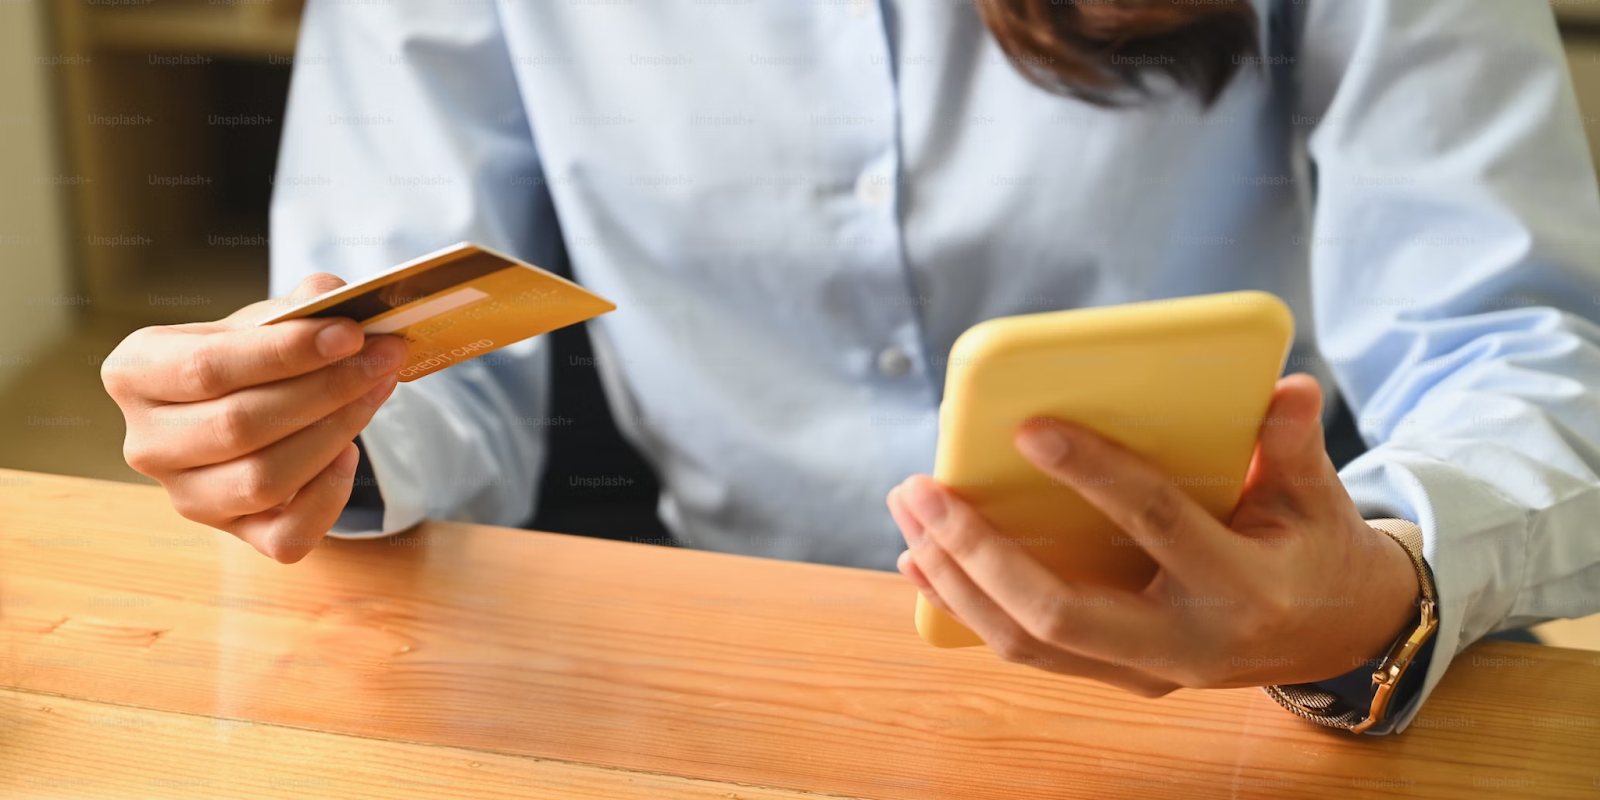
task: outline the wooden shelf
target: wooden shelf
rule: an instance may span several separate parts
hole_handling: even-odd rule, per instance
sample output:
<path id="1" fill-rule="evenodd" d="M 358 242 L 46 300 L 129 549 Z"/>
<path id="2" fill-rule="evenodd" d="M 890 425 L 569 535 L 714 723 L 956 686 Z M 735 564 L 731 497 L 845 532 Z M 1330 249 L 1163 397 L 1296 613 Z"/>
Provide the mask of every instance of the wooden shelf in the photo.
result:
<path id="1" fill-rule="evenodd" d="M 141 0 L 137 5 L 109 4 L 96 0 L 60 0 L 51 4 L 57 52 L 93 54 L 82 68 L 62 71 L 62 116 L 70 173 L 92 180 L 72 199 L 80 291 L 93 299 L 93 309 L 151 324 L 213 319 L 266 295 L 267 263 L 265 247 L 206 246 L 211 231 L 265 232 L 265 200 L 249 190 L 267 181 L 291 62 L 297 43 L 302 0 Z M 272 122 L 259 127 L 221 127 L 204 123 L 211 113 L 258 115 Z M 204 175 L 206 185 L 179 189 L 153 187 L 146 180 L 153 175 Z M 96 115 L 136 114 L 148 123 L 114 130 L 87 122 Z M 96 246 L 94 236 L 146 238 L 150 246 Z M 165 69 L 191 63 L 194 68 Z"/>
<path id="2" fill-rule="evenodd" d="M 296 45 L 299 25 L 297 16 L 243 13 L 232 6 L 209 6 L 173 5 L 124 10 L 95 11 L 86 15 L 86 34 L 92 46 L 128 51 L 233 57 L 265 60 L 292 57 Z"/>
<path id="3" fill-rule="evenodd" d="M 1565 26 L 1569 25 L 1586 29 L 1591 29 L 1600 25 L 1600 0 L 1556 0 L 1552 4 L 1558 21 Z"/>
<path id="4" fill-rule="evenodd" d="M 116 291 L 97 303 L 97 311 L 108 312 L 146 324 L 173 324 L 219 319 L 246 305 L 267 298 L 268 262 L 264 248 L 249 247 L 241 248 L 196 246 L 162 248 L 136 273 L 124 275 Z"/>

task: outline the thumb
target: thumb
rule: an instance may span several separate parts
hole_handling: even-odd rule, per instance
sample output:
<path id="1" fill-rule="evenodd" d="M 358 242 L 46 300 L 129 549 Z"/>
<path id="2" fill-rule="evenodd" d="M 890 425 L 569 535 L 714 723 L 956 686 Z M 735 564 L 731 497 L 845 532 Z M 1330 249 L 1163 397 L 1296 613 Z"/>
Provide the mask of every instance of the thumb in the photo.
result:
<path id="1" fill-rule="evenodd" d="M 332 290 L 345 286 L 346 282 L 337 276 L 329 273 L 313 273 L 305 278 L 286 296 L 252 303 L 236 311 L 221 321 L 224 328 L 244 328 L 254 325 L 257 321 L 271 318 L 291 308 Z"/>
<path id="2" fill-rule="evenodd" d="M 1267 502 L 1281 511 L 1304 517 L 1316 504 L 1308 498 L 1326 491 L 1327 487 L 1338 480 L 1326 453 L 1321 418 L 1323 397 L 1320 385 L 1315 378 L 1305 374 L 1295 374 L 1280 379 L 1260 431 L 1258 446 L 1247 477 L 1245 496 L 1241 501 L 1241 507 Z"/>
<path id="3" fill-rule="evenodd" d="M 282 301 L 291 304 L 299 304 L 329 291 L 345 286 L 346 282 L 339 277 L 330 273 L 319 272 L 306 276 Z"/>
<path id="4" fill-rule="evenodd" d="M 1305 468 L 1320 465 L 1325 451 L 1321 417 L 1323 398 L 1320 383 L 1310 375 L 1299 373 L 1279 379 L 1261 429 L 1259 443 L 1262 458 L 1267 464 L 1283 468 Z"/>

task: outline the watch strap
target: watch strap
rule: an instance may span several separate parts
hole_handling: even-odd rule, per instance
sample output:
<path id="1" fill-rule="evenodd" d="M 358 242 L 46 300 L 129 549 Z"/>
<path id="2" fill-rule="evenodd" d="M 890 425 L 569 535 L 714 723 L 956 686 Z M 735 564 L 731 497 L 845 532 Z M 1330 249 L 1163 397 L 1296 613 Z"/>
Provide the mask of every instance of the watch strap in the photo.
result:
<path id="1" fill-rule="evenodd" d="M 1424 557 L 1424 545 L 1423 532 L 1420 526 L 1407 520 L 1395 519 L 1379 519 L 1367 521 L 1368 526 L 1388 535 L 1399 543 L 1410 558 L 1417 575 L 1422 598 L 1437 603 L 1437 595 L 1431 570 Z"/>

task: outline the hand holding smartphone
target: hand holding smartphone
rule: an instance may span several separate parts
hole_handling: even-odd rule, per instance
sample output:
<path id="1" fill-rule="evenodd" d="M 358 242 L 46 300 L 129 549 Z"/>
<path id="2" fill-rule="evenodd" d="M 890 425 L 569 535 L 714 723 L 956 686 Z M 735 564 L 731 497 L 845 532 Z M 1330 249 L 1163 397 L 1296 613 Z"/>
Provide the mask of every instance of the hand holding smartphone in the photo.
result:
<path id="1" fill-rule="evenodd" d="M 961 336 L 951 350 L 934 478 L 972 505 L 997 529 L 1062 578 L 1136 590 L 1148 583 L 1157 568 L 1143 548 L 1161 543 L 1134 541 L 1068 485 L 1056 484 L 1015 450 L 1013 436 L 1026 421 L 1043 418 L 1069 420 L 1099 432 L 1148 459 L 1212 515 L 1224 521 L 1237 504 L 1263 419 L 1293 340 L 1293 315 L 1281 300 L 1264 292 L 1234 293 L 1003 318 L 979 323 Z M 919 596 L 914 618 L 919 634 L 936 647 L 962 647 L 983 644 L 981 638 Z"/>

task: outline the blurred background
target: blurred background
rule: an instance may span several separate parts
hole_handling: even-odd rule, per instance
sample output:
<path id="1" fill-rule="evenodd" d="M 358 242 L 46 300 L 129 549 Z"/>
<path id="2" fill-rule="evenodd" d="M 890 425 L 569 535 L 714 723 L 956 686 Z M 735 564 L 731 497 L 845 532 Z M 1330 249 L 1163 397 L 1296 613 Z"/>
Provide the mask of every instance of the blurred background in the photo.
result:
<path id="1" fill-rule="evenodd" d="M 153 484 L 122 462 L 122 416 L 100 386 L 98 371 L 107 355 L 128 332 L 144 326 L 216 319 L 267 295 L 267 210 L 303 0 L 0 0 L 0 467 Z M 533 527 L 640 539 L 665 535 L 654 523 L 654 476 L 610 430 L 580 326 L 558 340 L 556 402 L 588 425 L 560 433 L 553 458 L 607 460 L 606 472 L 637 475 L 630 488 L 613 497 L 585 496 L 586 507 L 574 508 L 561 493 L 564 482 L 545 481 L 546 505 Z M 1566 39 L 1568 55 L 1594 149 L 1600 153 L 1600 0 L 1551 0 Z M 1600 649 L 1599 617 L 1540 626 L 1536 634 L 1547 643 Z"/>

